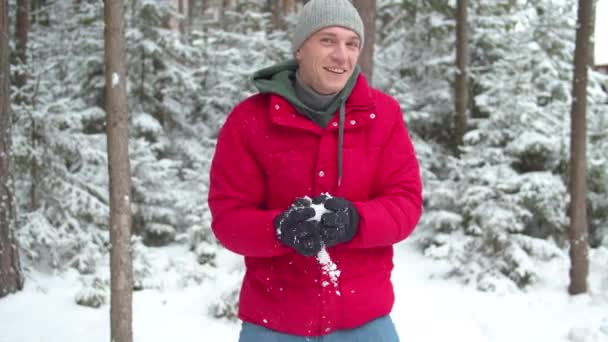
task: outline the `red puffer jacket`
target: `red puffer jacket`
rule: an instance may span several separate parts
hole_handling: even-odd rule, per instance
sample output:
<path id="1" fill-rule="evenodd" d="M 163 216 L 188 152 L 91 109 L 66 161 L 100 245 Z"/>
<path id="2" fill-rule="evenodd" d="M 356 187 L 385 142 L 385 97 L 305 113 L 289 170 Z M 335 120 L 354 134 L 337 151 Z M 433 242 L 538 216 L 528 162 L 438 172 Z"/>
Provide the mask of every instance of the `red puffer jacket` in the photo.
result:
<path id="1" fill-rule="evenodd" d="M 359 75 L 355 87 L 345 104 L 346 114 L 343 145 L 343 177 L 340 187 L 337 181 L 337 156 L 338 114 L 324 130 L 296 111 L 283 97 L 271 94 L 254 95 L 236 106 L 221 129 L 210 173 L 209 205 L 212 213 L 212 228 L 217 238 L 226 248 L 245 257 L 246 271 L 240 294 L 239 317 L 243 320 L 285 333 L 306 336 L 324 335 L 339 329 L 350 329 L 391 312 L 394 301 L 394 293 L 390 278 L 393 267 L 393 244 L 405 239 L 413 230 L 421 213 L 421 183 L 418 164 L 397 100 L 369 86 L 363 75 Z M 301 256 L 292 249 L 281 245 L 276 237 L 273 219 L 290 205 L 296 197 L 313 197 L 324 192 L 352 200 L 360 216 L 359 231 L 352 241 L 328 249 L 329 255 L 338 272 L 329 271 L 319 258 Z"/>

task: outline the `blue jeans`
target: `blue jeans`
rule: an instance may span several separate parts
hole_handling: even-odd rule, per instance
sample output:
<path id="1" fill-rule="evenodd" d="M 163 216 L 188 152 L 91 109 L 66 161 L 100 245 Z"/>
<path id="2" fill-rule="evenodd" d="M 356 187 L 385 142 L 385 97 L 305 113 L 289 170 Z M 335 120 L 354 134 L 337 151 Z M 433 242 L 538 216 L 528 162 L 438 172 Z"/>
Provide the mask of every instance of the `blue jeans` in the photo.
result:
<path id="1" fill-rule="evenodd" d="M 399 338 L 391 318 L 387 315 L 374 320 L 354 329 L 346 330 L 339 330 L 327 335 L 316 337 L 306 337 L 281 333 L 261 326 L 245 322 L 242 323 L 242 327 L 240 333 L 239 342 L 346 342 L 399 342 Z"/>

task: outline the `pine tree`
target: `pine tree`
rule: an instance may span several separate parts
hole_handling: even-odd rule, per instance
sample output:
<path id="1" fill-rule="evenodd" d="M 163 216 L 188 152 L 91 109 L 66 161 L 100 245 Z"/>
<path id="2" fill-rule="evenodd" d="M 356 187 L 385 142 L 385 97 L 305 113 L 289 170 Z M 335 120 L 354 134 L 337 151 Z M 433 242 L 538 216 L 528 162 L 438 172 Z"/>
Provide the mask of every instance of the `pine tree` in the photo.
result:
<path id="1" fill-rule="evenodd" d="M 374 56 L 374 50 L 376 30 L 376 0 L 356 0 L 352 3 L 357 9 L 364 23 L 364 31 L 365 41 L 359 59 L 359 63 L 362 72 L 372 84 L 373 80 Z"/>
<path id="2" fill-rule="evenodd" d="M 468 31 L 467 12 L 468 0 L 457 0 L 456 30 L 457 34 L 456 43 L 456 73 L 454 85 L 455 91 L 455 115 L 454 122 L 455 120 L 454 144 L 456 149 L 463 144 L 463 139 L 467 128 L 468 104 L 468 73 L 467 69 L 468 65 Z"/>
<path id="3" fill-rule="evenodd" d="M 570 181 L 569 188 L 571 196 L 569 237 L 570 243 L 570 256 L 571 260 L 569 293 L 573 295 L 587 292 L 587 278 L 589 266 L 588 255 L 587 198 L 586 164 L 587 153 L 587 118 L 587 73 L 590 52 L 589 48 L 593 15 L 593 1 L 579 0 L 578 5 L 578 13 L 576 33 L 576 45 L 574 57 L 574 71 L 572 87 L 570 170 Z"/>
<path id="4" fill-rule="evenodd" d="M 0 298 L 23 288 L 24 280 L 21 269 L 17 244 L 15 237 L 15 196 L 11 173 L 11 160 L 12 132 L 10 104 L 10 80 L 9 73 L 10 67 L 8 17 L 8 0 L 0 0 Z"/>
<path id="5" fill-rule="evenodd" d="M 110 305 L 111 339 L 117 342 L 133 342 L 132 321 L 132 294 L 133 284 L 131 242 L 131 175 L 128 148 L 128 110 L 126 85 L 125 30 L 125 24 L 122 0 L 115 0 L 104 3 L 105 31 L 105 85 L 107 122 L 107 139 L 110 203 L 110 241 L 112 246 L 110 255 L 111 279 L 111 301 Z"/>

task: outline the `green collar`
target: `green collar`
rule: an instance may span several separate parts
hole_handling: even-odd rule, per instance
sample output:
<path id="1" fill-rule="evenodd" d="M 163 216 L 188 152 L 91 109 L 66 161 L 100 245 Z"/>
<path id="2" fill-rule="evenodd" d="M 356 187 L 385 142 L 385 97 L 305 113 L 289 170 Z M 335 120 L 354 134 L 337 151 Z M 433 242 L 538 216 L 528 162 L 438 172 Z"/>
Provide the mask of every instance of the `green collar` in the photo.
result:
<path id="1" fill-rule="evenodd" d="M 354 88 L 360 69 L 358 65 L 345 86 L 325 108 L 319 109 L 312 108 L 299 98 L 294 85 L 296 81 L 296 74 L 298 67 L 298 63 L 293 59 L 289 60 L 258 71 L 253 74 L 253 81 L 260 93 L 269 93 L 276 94 L 284 98 L 295 107 L 298 112 L 307 117 L 324 128 L 333 117 L 336 112 L 346 100 Z"/>

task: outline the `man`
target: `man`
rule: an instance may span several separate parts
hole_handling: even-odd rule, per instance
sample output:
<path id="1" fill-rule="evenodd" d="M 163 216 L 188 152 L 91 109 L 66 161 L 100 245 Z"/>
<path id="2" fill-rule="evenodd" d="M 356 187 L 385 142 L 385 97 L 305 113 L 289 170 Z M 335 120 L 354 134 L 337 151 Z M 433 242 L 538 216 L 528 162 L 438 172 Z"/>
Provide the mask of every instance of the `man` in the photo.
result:
<path id="1" fill-rule="evenodd" d="M 399 341 L 389 314 L 395 301 L 391 280 L 393 244 L 403 240 L 413 231 L 421 213 L 421 185 L 418 163 L 397 101 L 370 86 L 356 64 L 364 41 L 364 27 L 356 10 L 348 0 L 311 0 L 303 8 L 293 35 L 292 46 L 295 59 L 257 72 L 253 79 L 260 92 L 238 104 L 230 114 L 220 132 L 210 174 L 209 205 L 213 216 L 212 227 L 217 238 L 225 247 L 245 257 L 246 271 L 240 294 L 239 316 L 243 323 L 239 341 L 309 341 L 316 336 L 321 341 Z"/>

